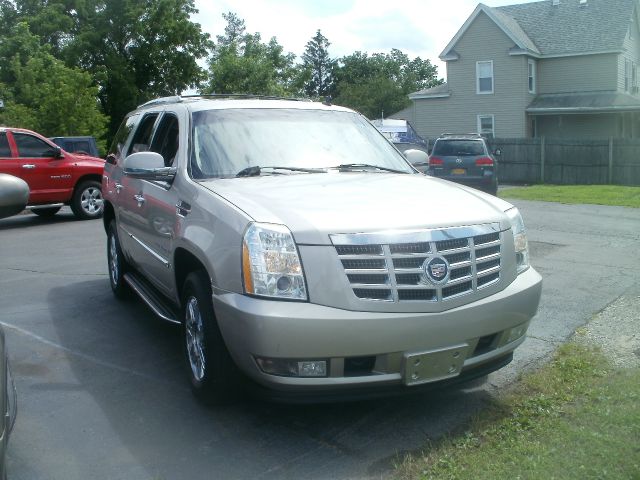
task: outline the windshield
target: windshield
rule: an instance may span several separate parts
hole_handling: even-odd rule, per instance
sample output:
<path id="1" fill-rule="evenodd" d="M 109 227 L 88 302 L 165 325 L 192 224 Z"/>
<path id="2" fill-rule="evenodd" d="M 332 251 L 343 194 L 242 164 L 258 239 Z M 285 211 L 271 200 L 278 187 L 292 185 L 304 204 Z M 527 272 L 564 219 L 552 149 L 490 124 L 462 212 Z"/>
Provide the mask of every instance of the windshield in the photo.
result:
<path id="1" fill-rule="evenodd" d="M 413 171 L 402 156 L 365 120 L 358 114 L 349 112 L 289 109 L 230 109 L 193 112 L 191 171 L 193 178 L 234 177 L 240 172 L 250 167 L 294 167 L 300 169 L 324 169 L 347 164 L 368 164 L 409 173 Z M 284 169 L 278 173 L 288 173 Z"/>
<path id="2" fill-rule="evenodd" d="M 485 155 L 484 147 L 482 141 L 476 140 L 439 140 L 435 143 L 432 155 L 448 156 L 475 155 L 473 156 Z"/>

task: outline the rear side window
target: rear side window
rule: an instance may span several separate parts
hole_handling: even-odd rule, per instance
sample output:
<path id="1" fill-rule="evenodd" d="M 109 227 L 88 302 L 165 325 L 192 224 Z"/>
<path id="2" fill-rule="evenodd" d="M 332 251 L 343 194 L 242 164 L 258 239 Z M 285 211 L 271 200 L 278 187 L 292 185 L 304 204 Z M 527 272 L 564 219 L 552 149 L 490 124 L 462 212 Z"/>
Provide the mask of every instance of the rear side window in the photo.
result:
<path id="1" fill-rule="evenodd" d="M 174 115 L 169 113 L 165 113 L 162 118 L 154 136 L 150 150 L 160 154 L 164 157 L 165 165 L 168 167 L 173 165 L 178 150 L 179 142 L 179 123 L 177 117 Z"/>
<path id="2" fill-rule="evenodd" d="M 22 157 L 32 158 L 53 157 L 53 148 L 45 142 L 31 135 L 18 133 L 13 133 L 18 150 L 18 155 Z"/>
<path id="3" fill-rule="evenodd" d="M 147 115 L 143 118 L 135 133 L 127 154 L 129 155 L 140 152 L 149 151 L 151 144 L 153 129 L 157 119 L 158 115 L 157 113 Z"/>
<path id="4" fill-rule="evenodd" d="M 117 158 L 121 158 L 124 154 L 124 148 L 139 118 L 139 114 L 137 114 L 129 117 L 124 120 L 116 133 L 108 153 L 108 157 L 114 156 Z"/>
<path id="5" fill-rule="evenodd" d="M 486 155 L 483 143 L 481 141 L 471 140 L 438 140 L 435 145 L 432 153 L 435 155 L 448 156 L 456 156 L 471 155 L 475 156 Z"/>
<path id="6" fill-rule="evenodd" d="M 0 157 L 11 157 L 11 151 L 9 146 L 8 139 L 6 133 L 0 133 Z"/>

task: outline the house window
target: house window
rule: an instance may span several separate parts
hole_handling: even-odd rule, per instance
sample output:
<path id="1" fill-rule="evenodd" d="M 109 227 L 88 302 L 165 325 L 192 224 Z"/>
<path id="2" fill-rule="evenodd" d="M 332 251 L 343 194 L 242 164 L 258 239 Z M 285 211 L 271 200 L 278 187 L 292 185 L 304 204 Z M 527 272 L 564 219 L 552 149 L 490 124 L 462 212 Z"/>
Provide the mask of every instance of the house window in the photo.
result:
<path id="1" fill-rule="evenodd" d="M 477 115 L 477 123 L 478 131 L 480 134 L 489 138 L 493 138 L 495 136 L 494 121 L 494 115 Z"/>
<path id="2" fill-rule="evenodd" d="M 476 62 L 477 92 L 479 94 L 490 94 L 494 93 L 493 78 L 493 61 L 480 61 Z"/>
<path id="3" fill-rule="evenodd" d="M 528 89 L 529 93 L 536 93 L 536 65 L 534 61 L 530 59 L 528 61 Z"/>
<path id="4" fill-rule="evenodd" d="M 624 73 L 625 71 L 624 84 L 624 90 L 629 93 L 631 86 L 631 75 L 632 63 L 629 59 L 625 59 L 625 66 Z"/>

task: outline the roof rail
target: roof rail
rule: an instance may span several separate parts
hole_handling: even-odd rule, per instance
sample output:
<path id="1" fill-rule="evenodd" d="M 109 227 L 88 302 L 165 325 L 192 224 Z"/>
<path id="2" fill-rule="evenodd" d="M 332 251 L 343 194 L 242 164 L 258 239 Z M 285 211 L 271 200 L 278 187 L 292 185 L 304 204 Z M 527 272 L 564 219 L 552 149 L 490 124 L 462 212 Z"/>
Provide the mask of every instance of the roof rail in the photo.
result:
<path id="1" fill-rule="evenodd" d="M 221 94 L 211 93 L 213 94 L 199 94 L 183 95 L 180 97 L 184 99 L 191 98 L 213 98 L 222 99 L 226 98 L 237 99 L 254 99 L 277 100 L 304 101 L 313 101 L 310 99 L 293 97 L 289 97 L 268 95 L 246 94 L 229 93 Z"/>
<path id="2" fill-rule="evenodd" d="M 443 133 L 439 136 L 467 136 L 478 137 L 482 137 L 482 135 L 481 134 L 476 132 L 464 133 L 454 133 L 446 132 L 444 133 Z"/>
<path id="3" fill-rule="evenodd" d="M 169 96 L 165 97 L 162 97 L 151 100 L 144 103 L 138 106 L 138 108 L 157 104 L 170 103 L 177 103 L 182 101 L 182 97 L 180 96 Z"/>

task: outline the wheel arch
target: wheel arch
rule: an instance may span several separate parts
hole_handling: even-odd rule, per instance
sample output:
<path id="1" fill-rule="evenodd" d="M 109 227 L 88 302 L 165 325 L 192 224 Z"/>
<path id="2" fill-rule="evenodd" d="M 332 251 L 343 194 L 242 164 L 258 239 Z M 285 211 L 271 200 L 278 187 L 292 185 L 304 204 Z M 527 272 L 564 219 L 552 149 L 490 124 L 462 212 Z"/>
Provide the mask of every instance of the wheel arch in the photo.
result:
<path id="1" fill-rule="evenodd" d="M 183 247 L 177 247 L 174 253 L 174 265 L 175 281 L 177 296 L 178 300 L 182 298 L 182 292 L 186 278 L 191 272 L 202 270 L 206 275 L 210 282 L 211 282 L 211 276 L 209 270 L 203 261 L 195 254 L 191 251 Z M 211 290 L 211 283 L 207 286 Z"/>
<path id="2" fill-rule="evenodd" d="M 115 220 L 115 210 L 110 201 L 104 200 L 103 221 L 103 225 L 106 233 L 107 232 L 111 221 Z"/>
<path id="3" fill-rule="evenodd" d="M 86 181 L 95 181 L 101 184 L 102 180 L 102 175 L 98 174 L 90 173 L 91 174 L 86 174 L 80 177 L 79 177 L 74 186 L 74 193 L 82 183 Z"/>

